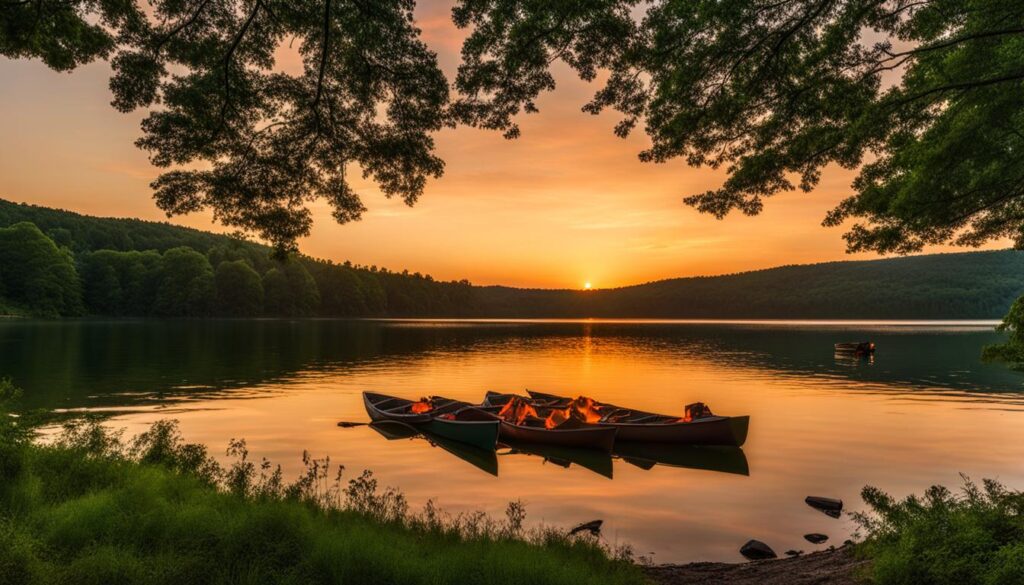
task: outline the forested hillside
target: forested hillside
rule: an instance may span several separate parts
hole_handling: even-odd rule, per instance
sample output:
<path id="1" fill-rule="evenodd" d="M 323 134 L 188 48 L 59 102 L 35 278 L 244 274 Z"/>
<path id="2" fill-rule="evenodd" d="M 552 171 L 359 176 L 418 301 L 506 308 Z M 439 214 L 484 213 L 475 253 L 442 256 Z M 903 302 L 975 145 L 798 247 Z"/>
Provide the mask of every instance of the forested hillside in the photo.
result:
<path id="1" fill-rule="evenodd" d="M 1014 300 L 1024 292 L 1024 252 L 1005 250 L 917 256 L 881 260 L 837 262 L 783 267 L 723 276 L 674 279 L 615 289 L 587 291 L 524 290 L 501 287 L 489 287 L 475 291 L 479 310 L 496 316 L 692 318 L 864 318 L 949 319 L 1002 317 Z"/>
<path id="2" fill-rule="evenodd" d="M 892 259 L 791 266 L 724 276 L 673 279 L 616 289 L 586 291 L 472 287 L 468 281 L 442 282 L 423 275 L 321 260 L 299 255 L 283 260 L 274 259 L 268 247 L 241 239 L 157 222 L 101 218 L 0 200 L 0 314 L 195 317 L 311 316 L 476 317 L 795 318 L 904 318 L 933 319 L 1000 318 L 1024 289 L 1024 252 L 1004 251 L 930 255 Z"/>
<path id="3" fill-rule="evenodd" d="M 76 213 L 0 200 L 0 312 L 44 316 L 96 315 L 142 317 L 248 317 L 261 316 L 304 317 L 405 316 L 462 315 L 468 311 L 471 288 L 468 282 L 437 282 L 429 276 L 335 263 L 298 255 L 277 260 L 268 247 L 234 237 L 210 233 L 159 222 L 84 216 Z"/>

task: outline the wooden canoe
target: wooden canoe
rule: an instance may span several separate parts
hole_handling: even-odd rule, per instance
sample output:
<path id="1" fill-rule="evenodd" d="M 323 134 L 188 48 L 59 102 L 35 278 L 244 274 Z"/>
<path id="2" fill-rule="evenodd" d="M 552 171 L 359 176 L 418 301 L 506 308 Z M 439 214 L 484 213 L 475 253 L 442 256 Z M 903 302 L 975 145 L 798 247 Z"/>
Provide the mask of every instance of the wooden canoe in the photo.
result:
<path id="1" fill-rule="evenodd" d="M 709 416 L 686 422 L 680 422 L 679 417 L 628 409 L 605 403 L 595 402 L 596 406 L 609 411 L 609 415 L 613 414 L 617 417 L 615 421 L 602 421 L 591 426 L 616 428 L 618 441 L 627 441 L 697 445 L 716 445 L 740 447 L 746 442 L 749 425 L 749 416 L 728 417 L 724 416 Z M 538 392 L 528 391 L 531 398 L 538 401 L 543 405 L 560 407 L 569 404 L 570 398 Z M 500 395 L 495 394 L 494 399 L 498 400 Z"/>
<path id="2" fill-rule="evenodd" d="M 465 402 L 439 397 L 432 397 L 434 408 L 430 411 L 423 413 L 411 413 L 411 407 L 414 401 L 371 392 L 363 392 L 364 405 L 373 422 L 388 421 L 400 422 L 426 431 L 438 436 L 493 451 L 496 447 L 499 434 L 499 421 L 495 416 L 475 408 Z"/>
<path id="3" fill-rule="evenodd" d="M 863 342 L 843 342 L 834 344 L 834 351 L 837 353 L 850 353 L 858 355 L 869 355 L 875 353 L 875 343 L 868 341 Z"/>
<path id="4" fill-rule="evenodd" d="M 517 425 L 501 420 L 500 437 L 502 441 L 529 443 L 541 445 L 550 445 L 574 448 L 599 450 L 604 453 L 610 453 L 614 445 L 617 429 L 588 426 L 572 429 L 551 429 L 522 425 Z"/>

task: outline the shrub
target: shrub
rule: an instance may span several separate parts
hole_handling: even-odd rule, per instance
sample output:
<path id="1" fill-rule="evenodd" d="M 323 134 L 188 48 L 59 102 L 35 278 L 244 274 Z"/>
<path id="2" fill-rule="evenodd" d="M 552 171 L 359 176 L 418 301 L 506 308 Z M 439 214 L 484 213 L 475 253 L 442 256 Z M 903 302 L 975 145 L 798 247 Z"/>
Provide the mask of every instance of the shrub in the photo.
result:
<path id="1" fill-rule="evenodd" d="M 1024 584 L 1024 493 L 1009 490 L 994 480 L 984 480 L 982 488 L 965 477 L 963 490 L 957 495 L 941 485 L 927 490 L 922 497 L 911 495 L 900 502 L 874 487 L 865 487 L 861 495 L 870 508 L 869 512 L 853 515 L 866 537 L 860 547 L 862 552 L 873 560 L 870 570 L 872 580 L 881 585 L 933 584 L 938 585 L 1001 585 Z"/>

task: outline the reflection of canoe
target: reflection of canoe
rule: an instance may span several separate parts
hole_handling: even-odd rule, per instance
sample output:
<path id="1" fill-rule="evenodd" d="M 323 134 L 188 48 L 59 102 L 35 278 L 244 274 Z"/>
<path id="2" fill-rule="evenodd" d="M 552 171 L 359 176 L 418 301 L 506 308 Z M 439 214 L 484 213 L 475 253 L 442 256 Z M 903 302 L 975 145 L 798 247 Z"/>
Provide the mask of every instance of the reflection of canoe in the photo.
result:
<path id="1" fill-rule="evenodd" d="M 494 476 L 498 476 L 498 460 L 494 450 L 483 449 L 458 441 L 451 440 L 422 429 L 417 429 L 408 425 L 391 421 L 370 423 L 370 427 L 389 440 L 410 439 L 421 438 L 451 454 Z"/>
<path id="2" fill-rule="evenodd" d="M 587 448 L 578 448 L 555 445 L 528 443 L 502 439 L 502 444 L 509 446 L 511 454 L 522 453 L 541 457 L 550 462 L 563 467 L 569 467 L 569 464 L 576 464 L 605 477 L 611 479 L 613 472 L 612 458 L 609 453 Z"/>
<path id="3" fill-rule="evenodd" d="M 399 422 L 384 420 L 385 421 L 373 422 L 368 425 L 369 427 L 383 436 L 388 440 L 397 440 L 414 438 L 420 435 L 420 431 L 411 425 Z"/>
<path id="4" fill-rule="evenodd" d="M 615 422 L 601 421 L 595 426 L 616 428 L 617 432 L 616 439 L 620 441 L 654 442 L 693 445 L 711 445 L 742 446 L 746 440 L 749 424 L 749 416 L 730 417 L 720 416 L 709 416 L 686 422 L 680 422 L 678 417 L 623 408 L 599 402 L 594 405 L 609 410 L 616 416 Z M 527 391 L 533 399 L 556 404 L 568 404 L 569 398 L 532 391 Z"/>
<path id="5" fill-rule="evenodd" d="M 664 443 L 648 443 L 617 441 L 613 453 L 624 461 L 644 469 L 650 469 L 656 465 L 705 470 L 742 475 L 749 475 L 749 467 L 744 451 L 740 447 L 720 446 L 712 446 L 676 445 Z"/>
<path id="6" fill-rule="evenodd" d="M 390 421 L 408 424 L 442 437 L 461 442 L 481 448 L 493 450 L 496 446 L 499 430 L 498 420 L 492 415 L 472 407 L 464 402 L 438 397 L 432 398 L 433 409 L 424 413 L 411 413 L 413 401 L 376 393 L 364 392 L 363 396 L 366 409 L 372 421 Z"/>

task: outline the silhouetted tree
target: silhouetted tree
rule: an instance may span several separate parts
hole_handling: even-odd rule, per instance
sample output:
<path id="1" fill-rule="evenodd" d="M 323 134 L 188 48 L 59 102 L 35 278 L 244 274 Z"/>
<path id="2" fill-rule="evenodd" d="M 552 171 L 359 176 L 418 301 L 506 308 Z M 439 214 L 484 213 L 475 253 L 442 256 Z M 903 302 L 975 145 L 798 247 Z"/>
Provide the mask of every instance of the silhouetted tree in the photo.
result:
<path id="1" fill-rule="evenodd" d="M 316 282 L 305 267 L 304 263 L 293 257 L 282 263 L 283 272 L 287 280 L 292 303 L 292 316 L 313 316 L 319 307 L 320 297 Z"/>
<path id="2" fill-rule="evenodd" d="M 434 154 L 432 133 L 442 128 L 449 87 L 433 53 L 423 44 L 413 18 L 414 2 L 407 0 L 341 1 L 242 0 L 152 1 L 28 0 L 0 3 L 0 55 L 12 58 L 38 58 L 52 68 L 65 71 L 98 58 L 109 59 L 114 72 L 110 85 L 117 110 L 148 109 L 139 142 L 158 167 L 184 166 L 164 172 L 154 183 L 157 204 L 168 213 L 185 213 L 209 207 L 223 223 L 254 231 L 282 247 L 294 247 L 295 238 L 308 233 L 311 220 L 304 203 L 312 197 L 326 198 L 339 223 L 358 219 L 365 208 L 348 182 L 346 170 L 355 167 L 374 179 L 385 194 L 413 203 L 422 192 L 427 178 L 440 176 L 444 164 Z M 304 65 L 298 75 L 275 67 L 275 51 L 285 44 L 296 47 Z"/>
<path id="3" fill-rule="evenodd" d="M 654 1 L 637 20 L 635 0 L 536 2 L 462 0 L 454 10 L 456 24 L 472 29 L 465 43 L 456 85 L 466 96 L 454 108 L 462 121 L 519 135 L 514 118 L 520 111 L 533 111 L 539 93 L 553 88 L 552 62 L 561 59 L 588 81 L 607 68 L 607 80 L 584 110 L 596 113 L 612 107 L 624 116 L 615 131 L 624 136 L 642 122 L 653 144 L 640 155 L 643 160 L 660 162 L 679 157 L 694 165 L 728 166 L 729 177 L 721 188 L 688 196 L 687 202 L 720 218 L 735 209 L 751 215 L 761 211 L 764 197 L 795 188 L 813 189 L 825 165 L 862 166 L 851 196 L 829 215 L 825 224 L 838 225 L 854 217 L 868 222 L 854 225 L 846 236 L 851 250 L 914 251 L 927 244 L 951 241 L 971 245 L 996 237 L 1013 237 L 1024 246 L 1024 217 L 1017 211 L 1024 197 L 1024 134 L 1016 129 L 1024 118 L 1024 14 L 1018 3 L 1001 0 L 821 0 Z"/>
<path id="4" fill-rule="evenodd" d="M 159 287 L 155 302 L 155 312 L 160 315 L 169 316 L 203 316 L 210 313 L 214 300 L 213 270 L 204 254 L 186 247 L 169 249 L 162 257 Z"/>
<path id="5" fill-rule="evenodd" d="M 320 314 L 327 316 L 358 316 L 367 314 L 367 310 L 360 279 L 351 268 L 327 262 L 311 261 L 307 265 L 315 281 L 320 294 Z"/>
<path id="6" fill-rule="evenodd" d="M 244 260 L 220 262 L 215 272 L 216 308 L 216 314 L 225 316 L 240 317 L 250 317 L 259 316 L 263 309 L 263 288 L 260 275 Z"/>
<path id="7" fill-rule="evenodd" d="M 388 307 L 386 294 L 375 272 L 363 271 L 358 274 L 361 284 L 360 288 L 363 294 L 364 301 L 369 315 L 383 315 L 387 313 Z"/>
<path id="8" fill-rule="evenodd" d="M 119 272 L 113 263 L 105 262 L 103 256 L 96 254 L 90 254 L 83 260 L 81 273 L 83 284 L 85 305 L 90 313 L 106 315 L 119 315 L 126 314 L 124 299 L 122 293 Z"/>
<path id="9" fill-rule="evenodd" d="M 28 309 L 33 313 L 44 316 L 77 315 L 83 311 L 79 278 L 72 256 L 68 250 L 60 248 L 35 225 L 26 221 L 0 230 L 0 267 L 4 280 L 4 294 L 7 299 Z"/>
<path id="10" fill-rule="evenodd" d="M 295 312 L 291 291 L 287 278 L 283 271 L 276 268 L 271 268 L 262 276 L 262 284 L 264 292 L 264 310 L 267 315 L 274 316 L 292 316 Z"/>

